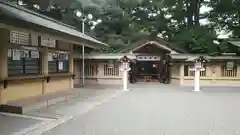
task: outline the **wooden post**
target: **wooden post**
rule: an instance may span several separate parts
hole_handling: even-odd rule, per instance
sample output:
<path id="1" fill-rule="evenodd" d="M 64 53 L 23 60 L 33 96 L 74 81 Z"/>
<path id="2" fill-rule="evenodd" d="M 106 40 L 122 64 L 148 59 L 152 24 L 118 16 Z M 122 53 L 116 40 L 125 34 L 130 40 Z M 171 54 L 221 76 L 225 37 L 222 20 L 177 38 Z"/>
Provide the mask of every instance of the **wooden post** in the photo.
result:
<path id="1" fill-rule="evenodd" d="M 70 52 L 68 57 L 69 61 L 69 71 L 70 73 L 74 73 L 74 65 L 73 50 L 73 44 L 70 44 L 69 47 L 69 52 Z M 74 81 L 72 77 L 70 79 L 70 88 L 74 88 Z"/>
<path id="2" fill-rule="evenodd" d="M 3 84 L 3 80 L 7 77 L 8 77 L 8 51 L 9 35 L 9 31 L 6 29 L 0 29 L 1 33 L 0 31 L 0 64 L 1 68 L 0 69 L 0 79 L 1 83 L 0 84 L 0 104 L 4 103 L 3 94 L 2 96 L 4 88 Z"/>
<path id="3" fill-rule="evenodd" d="M 43 48 L 41 52 L 41 74 L 45 75 L 43 76 L 48 76 L 48 48 L 47 47 L 43 47 Z M 47 87 L 47 83 L 45 79 L 43 82 L 42 94 L 43 96 L 46 92 Z"/>
<path id="4" fill-rule="evenodd" d="M 183 85 L 184 83 L 184 64 L 181 64 L 180 67 L 180 75 L 179 73 L 180 77 L 180 85 Z"/>

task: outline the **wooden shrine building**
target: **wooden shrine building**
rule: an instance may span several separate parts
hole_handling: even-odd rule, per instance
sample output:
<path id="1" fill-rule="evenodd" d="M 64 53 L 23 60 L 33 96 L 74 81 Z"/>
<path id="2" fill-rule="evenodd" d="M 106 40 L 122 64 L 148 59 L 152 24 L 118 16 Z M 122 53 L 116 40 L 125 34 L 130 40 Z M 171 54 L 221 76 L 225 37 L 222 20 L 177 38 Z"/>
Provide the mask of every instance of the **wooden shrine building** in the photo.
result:
<path id="1" fill-rule="evenodd" d="M 134 60 L 131 64 L 131 70 L 129 73 L 129 83 L 144 82 L 156 82 L 169 84 L 186 85 L 194 85 L 194 71 L 188 70 L 194 65 L 192 60 L 198 58 L 199 56 L 203 56 L 208 59 L 209 63 L 203 64 L 206 70 L 201 72 L 200 76 L 200 81 L 201 85 L 223 85 L 227 86 L 231 85 L 240 85 L 240 67 L 238 63 L 240 57 L 233 53 L 223 54 L 220 56 L 210 56 L 203 54 L 191 54 L 177 45 L 172 43 L 167 42 L 161 39 L 154 40 L 142 40 L 125 48 L 117 53 L 113 53 L 109 54 L 105 53 L 94 53 L 86 54 L 86 67 L 85 71 L 86 75 L 86 84 L 111 84 L 122 85 L 122 74 L 120 70 L 119 71 L 120 65 L 118 59 L 125 55 Z M 239 48 L 240 42 L 234 42 L 230 41 L 229 44 Z M 75 71 L 77 76 L 81 76 L 81 69 Z M 75 56 L 76 59 L 82 59 L 79 56 Z"/>

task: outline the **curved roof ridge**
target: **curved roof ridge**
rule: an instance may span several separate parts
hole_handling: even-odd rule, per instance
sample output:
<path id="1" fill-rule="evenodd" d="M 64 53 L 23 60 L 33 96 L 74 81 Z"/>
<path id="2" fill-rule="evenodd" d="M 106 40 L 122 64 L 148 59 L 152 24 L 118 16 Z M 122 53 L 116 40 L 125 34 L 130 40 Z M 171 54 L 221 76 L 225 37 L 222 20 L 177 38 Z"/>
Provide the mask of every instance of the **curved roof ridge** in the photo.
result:
<path id="1" fill-rule="evenodd" d="M 159 44 L 161 44 L 166 47 L 176 51 L 179 52 L 188 52 L 184 49 L 179 47 L 179 45 L 174 44 L 176 43 L 169 42 L 165 40 L 160 38 L 155 38 L 147 37 L 144 39 L 140 40 L 125 48 L 120 50 L 119 52 L 121 52 L 121 53 L 133 50 L 135 48 L 144 44 L 147 44 L 147 42 L 155 42 Z"/>

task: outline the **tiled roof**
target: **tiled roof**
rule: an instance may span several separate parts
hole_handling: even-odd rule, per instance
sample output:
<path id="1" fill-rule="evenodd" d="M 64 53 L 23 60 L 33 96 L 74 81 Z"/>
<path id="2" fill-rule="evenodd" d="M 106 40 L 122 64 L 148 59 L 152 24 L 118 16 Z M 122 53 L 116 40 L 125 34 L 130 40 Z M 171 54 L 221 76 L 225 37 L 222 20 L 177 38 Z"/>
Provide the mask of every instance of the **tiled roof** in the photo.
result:
<path id="1" fill-rule="evenodd" d="M 32 24 L 52 30 L 77 38 L 80 40 L 85 40 L 93 43 L 99 47 L 103 47 L 107 45 L 77 30 L 73 27 L 63 23 L 59 21 L 46 16 L 38 13 L 34 11 L 26 9 L 26 8 L 13 4 L 8 2 L 0 1 L 0 6 L 1 16 L 5 16 L 16 19 L 22 21 Z"/>
<path id="2" fill-rule="evenodd" d="M 146 42 L 152 41 L 162 45 L 162 46 L 166 46 L 165 47 L 175 51 L 177 52 L 181 52 L 183 53 L 188 52 L 179 45 L 178 44 L 169 42 L 164 40 L 160 38 L 150 39 L 147 37 L 144 39 L 140 40 L 125 48 L 118 51 L 119 52 L 125 53 L 130 51 L 142 45 L 148 43 Z"/>

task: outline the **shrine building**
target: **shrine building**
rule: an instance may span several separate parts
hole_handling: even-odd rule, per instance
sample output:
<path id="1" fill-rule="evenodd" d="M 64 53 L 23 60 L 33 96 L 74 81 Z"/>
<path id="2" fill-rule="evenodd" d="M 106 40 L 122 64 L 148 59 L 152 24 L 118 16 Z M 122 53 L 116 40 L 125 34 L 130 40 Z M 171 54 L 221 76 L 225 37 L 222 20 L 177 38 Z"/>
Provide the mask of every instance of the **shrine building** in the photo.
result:
<path id="1" fill-rule="evenodd" d="M 203 86 L 234 86 L 232 85 L 240 86 L 240 66 L 236 63 L 239 61 L 240 57 L 233 53 L 229 53 L 221 54 L 221 56 L 210 56 L 203 54 L 192 54 L 183 49 L 176 44 L 170 43 L 158 38 L 159 39 L 151 40 L 148 39 L 139 41 L 133 44 L 128 47 L 121 50 L 117 53 L 93 53 L 85 54 L 85 82 L 87 85 L 96 84 L 109 84 L 122 85 L 122 73 L 120 70 L 121 65 L 118 60 L 125 55 L 134 61 L 130 64 L 131 70 L 129 73 L 129 83 L 145 82 L 151 84 L 150 82 L 156 82 L 170 84 L 174 84 L 182 86 L 193 86 L 194 82 L 194 71 L 189 70 L 194 66 L 194 60 L 201 56 L 207 59 L 208 63 L 202 64 L 205 70 L 200 72 L 200 85 Z M 77 77 L 74 83 L 77 84 L 81 84 L 82 72 L 81 66 L 79 69 L 77 67 L 75 72 Z M 232 41 L 228 43 L 235 48 L 240 48 L 240 42 Z M 81 56 L 78 55 L 73 57 L 77 60 L 76 61 L 80 62 Z"/>

